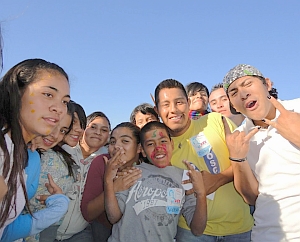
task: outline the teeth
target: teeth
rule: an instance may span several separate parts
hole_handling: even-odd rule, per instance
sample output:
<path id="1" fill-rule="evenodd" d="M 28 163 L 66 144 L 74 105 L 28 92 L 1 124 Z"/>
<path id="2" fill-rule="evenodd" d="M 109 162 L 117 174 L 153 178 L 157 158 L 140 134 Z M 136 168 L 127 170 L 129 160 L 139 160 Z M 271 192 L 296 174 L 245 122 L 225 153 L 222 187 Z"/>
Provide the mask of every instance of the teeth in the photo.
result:
<path id="1" fill-rule="evenodd" d="M 175 116 L 177 117 L 173 117 L 170 119 L 175 120 L 179 120 L 180 118 L 180 116 Z"/>
<path id="2" fill-rule="evenodd" d="M 159 159 L 164 157 L 166 155 L 157 155 L 156 158 Z"/>

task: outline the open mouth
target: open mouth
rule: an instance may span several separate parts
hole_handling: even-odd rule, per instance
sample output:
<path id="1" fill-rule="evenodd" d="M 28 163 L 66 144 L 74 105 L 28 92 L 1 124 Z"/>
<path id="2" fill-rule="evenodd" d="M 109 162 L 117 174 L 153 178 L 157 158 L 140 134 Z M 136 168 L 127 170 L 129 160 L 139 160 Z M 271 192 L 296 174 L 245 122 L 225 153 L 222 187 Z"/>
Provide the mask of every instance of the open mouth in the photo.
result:
<path id="1" fill-rule="evenodd" d="M 257 101 L 253 101 L 249 102 L 246 106 L 246 108 L 251 108 L 255 106 L 256 102 Z"/>

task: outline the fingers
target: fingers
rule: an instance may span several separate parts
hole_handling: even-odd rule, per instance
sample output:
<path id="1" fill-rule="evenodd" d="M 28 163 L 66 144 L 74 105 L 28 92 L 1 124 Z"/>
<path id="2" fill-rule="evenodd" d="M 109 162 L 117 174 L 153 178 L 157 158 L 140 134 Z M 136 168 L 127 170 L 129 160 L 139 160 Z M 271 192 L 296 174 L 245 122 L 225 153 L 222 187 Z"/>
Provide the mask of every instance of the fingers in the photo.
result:
<path id="1" fill-rule="evenodd" d="M 40 195 L 35 197 L 37 198 L 35 199 L 40 200 L 38 201 L 42 204 L 45 204 L 46 199 L 51 195 Z"/>
<path id="2" fill-rule="evenodd" d="M 193 187 L 192 189 L 186 190 L 185 193 L 187 195 L 195 194 L 194 193 Z"/>
<path id="3" fill-rule="evenodd" d="M 284 107 L 278 100 L 271 96 L 269 96 L 268 99 L 269 99 L 269 100 L 273 105 L 281 114 L 287 111 Z M 270 99 L 269 98 L 270 97 Z"/>
<path id="4" fill-rule="evenodd" d="M 48 179 L 49 181 L 49 185 L 53 187 L 57 185 L 56 184 L 53 179 L 51 175 L 49 174 L 47 174 Z M 47 184 L 47 183 L 46 182 L 46 184 Z"/>
<path id="5" fill-rule="evenodd" d="M 227 121 L 227 120 L 223 115 L 222 117 L 222 121 L 224 126 L 225 136 L 226 136 L 232 133 Z"/>
<path id="6" fill-rule="evenodd" d="M 261 127 L 257 126 L 259 127 L 256 127 L 250 131 L 246 136 L 245 134 L 245 142 L 251 141 L 249 140 L 258 132 Z"/>

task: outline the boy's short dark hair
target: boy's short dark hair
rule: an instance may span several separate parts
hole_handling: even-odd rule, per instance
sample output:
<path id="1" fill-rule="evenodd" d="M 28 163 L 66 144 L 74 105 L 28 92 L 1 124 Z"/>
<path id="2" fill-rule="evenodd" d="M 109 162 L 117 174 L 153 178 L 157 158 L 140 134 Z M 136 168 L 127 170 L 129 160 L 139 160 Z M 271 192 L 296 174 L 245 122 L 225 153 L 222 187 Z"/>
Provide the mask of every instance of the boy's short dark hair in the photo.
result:
<path id="1" fill-rule="evenodd" d="M 140 140 L 142 147 L 144 147 L 143 144 L 145 140 L 145 133 L 152 130 L 157 128 L 161 129 L 165 129 L 167 134 L 168 134 L 169 139 L 171 140 L 171 136 L 168 128 L 165 124 L 158 121 L 152 121 L 145 124 L 141 130 L 140 135 Z"/>
<path id="2" fill-rule="evenodd" d="M 154 108 L 151 104 L 147 103 L 143 103 L 141 104 L 136 107 L 135 107 L 130 116 L 130 122 L 134 124 L 136 124 L 136 120 L 135 117 L 138 112 L 140 112 L 145 115 L 145 114 L 149 113 L 153 115 L 157 118 L 158 121 L 159 119 L 158 115 L 154 109 Z"/>

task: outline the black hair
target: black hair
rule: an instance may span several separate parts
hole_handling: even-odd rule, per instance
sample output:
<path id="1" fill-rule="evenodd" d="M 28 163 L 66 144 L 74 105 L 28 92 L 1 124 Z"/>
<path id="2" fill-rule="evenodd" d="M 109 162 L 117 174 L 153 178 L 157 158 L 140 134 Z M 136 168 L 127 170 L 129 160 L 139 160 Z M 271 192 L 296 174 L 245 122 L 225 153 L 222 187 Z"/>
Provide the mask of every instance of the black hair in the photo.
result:
<path id="1" fill-rule="evenodd" d="M 209 92 L 207 87 L 203 84 L 198 82 L 193 82 L 186 85 L 185 89 L 188 96 L 188 97 L 192 96 L 196 93 L 201 91 L 205 91 L 207 95 L 208 96 L 209 96 Z"/>
<path id="2" fill-rule="evenodd" d="M 140 138 L 141 146 L 144 147 L 145 135 L 146 132 L 156 129 L 164 129 L 168 135 L 168 136 L 171 141 L 171 136 L 169 130 L 169 128 L 163 123 L 156 121 L 152 121 L 150 122 L 149 122 L 143 126 L 140 132 Z"/>
<path id="3" fill-rule="evenodd" d="M 162 89 L 167 88 L 169 89 L 174 88 L 179 88 L 183 93 L 187 100 L 188 100 L 188 97 L 185 89 L 183 85 L 178 81 L 174 79 L 166 79 L 159 83 L 155 89 L 155 104 L 158 108 L 159 100 L 159 94 Z"/>
<path id="4" fill-rule="evenodd" d="M 276 88 L 273 87 L 272 86 L 270 91 L 268 91 L 270 96 L 272 96 L 276 99 L 278 99 L 278 92 Z M 266 79 L 262 77 L 258 76 L 256 77 L 258 78 L 264 83 L 262 84 L 266 84 Z M 273 81 L 272 84 L 273 86 Z"/>
<path id="5" fill-rule="evenodd" d="M 75 102 L 76 101 L 71 100 L 70 103 L 72 103 L 74 106 L 76 114 L 77 113 L 80 123 L 80 126 L 84 131 L 87 125 L 87 119 L 86 114 L 82 106 Z"/>
<path id="6" fill-rule="evenodd" d="M 130 122 L 134 124 L 136 124 L 136 119 L 135 117 L 138 112 L 140 112 L 145 115 L 145 114 L 149 113 L 155 116 L 158 121 L 159 119 L 158 115 L 154 109 L 154 108 L 151 104 L 147 103 L 143 103 L 141 104 L 136 107 L 135 107 L 130 116 Z"/>

